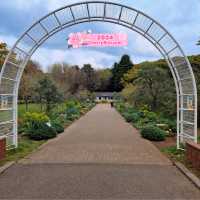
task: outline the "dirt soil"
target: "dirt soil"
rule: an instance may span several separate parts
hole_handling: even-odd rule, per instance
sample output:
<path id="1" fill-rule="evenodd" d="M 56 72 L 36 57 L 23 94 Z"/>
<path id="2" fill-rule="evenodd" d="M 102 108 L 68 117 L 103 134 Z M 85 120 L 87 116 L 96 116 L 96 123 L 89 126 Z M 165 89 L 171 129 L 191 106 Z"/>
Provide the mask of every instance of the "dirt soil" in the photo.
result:
<path id="1" fill-rule="evenodd" d="M 157 142 L 152 142 L 156 147 L 160 149 L 168 147 L 176 146 L 176 137 L 167 137 L 165 141 Z"/>

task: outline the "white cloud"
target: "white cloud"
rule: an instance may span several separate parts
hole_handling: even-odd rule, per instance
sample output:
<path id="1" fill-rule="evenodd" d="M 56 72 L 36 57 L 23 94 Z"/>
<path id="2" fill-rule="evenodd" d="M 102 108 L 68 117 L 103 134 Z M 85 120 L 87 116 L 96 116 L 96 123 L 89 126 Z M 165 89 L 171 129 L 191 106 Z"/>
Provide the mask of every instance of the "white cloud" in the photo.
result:
<path id="1" fill-rule="evenodd" d="M 160 54 L 157 49 L 152 45 L 154 44 L 151 44 L 148 40 L 143 37 L 139 35 L 137 35 L 135 39 L 131 44 L 131 45 L 137 53 L 139 53 L 143 55 L 143 56 L 148 55 L 155 56 L 159 56 Z"/>
<path id="2" fill-rule="evenodd" d="M 96 50 L 84 48 L 76 49 L 68 49 L 64 50 L 58 49 L 50 49 L 47 47 L 40 47 L 35 53 L 32 58 L 42 64 L 44 70 L 46 71 L 48 66 L 56 62 L 65 62 L 74 65 L 76 64 L 80 66 L 87 63 L 93 64 L 91 65 L 96 68 L 100 68 L 111 67 L 113 63 L 119 60 L 122 53 L 127 53 L 131 56 L 134 63 L 139 63 L 143 61 L 150 60 L 154 60 L 160 58 L 160 56 L 155 48 L 147 41 L 141 36 L 137 34 L 130 35 L 130 33 L 126 33 L 129 34 L 129 46 L 125 48 L 122 51 L 118 52 L 118 49 L 111 51 L 114 53 L 108 53 L 104 52 L 103 48 Z M 12 47 L 15 42 L 16 42 L 17 38 L 10 36 L 0 35 L 0 41 L 7 43 L 9 47 Z"/>
<path id="3" fill-rule="evenodd" d="M 47 67 L 52 64 L 56 62 L 65 62 L 69 64 L 82 66 L 84 64 L 89 63 L 95 68 L 101 68 L 110 67 L 110 66 L 106 66 L 102 63 L 109 63 L 111 66 L 116 59 L 117 60 L 116 56 L 97 51 L 90 50 L 84 49 L 66 49 L 66 51 L 58 49 L 51 49 L 41 48 L 36 51 L 32 58 L 35 60 L 40 62 L 44 66 L 44 70 L 47 70 Z"/>
<path id="4" fill-rule="evenodd" d="M 160 56 L 160 54 L 158 50 L 144 37 L 139 34 L 139 33 L 132 31 L 130 29 L 117 25 L 119 26 L 113 25 L 109 25 L 111 26 L 107 26 L 107 31 L 109 32 L 113 32 L 117 33 L 121 32 L 122 33 L 126 33 L 128 36 L 128 47 L 127 47 L 130 51 L 130 52 L 134 53 L 138 55 L 139 54 L 144 57 L 145 57 L 146 54 L 147 57 L 152 56 Z M 103 26 L 102 23 L 101 26 Z"/>
<path id="5" fill-rule="evenodd" d="M 0 42 L 3 42 L 7 44 L 8 46 L 8 48 L 10 48 L 14 45 L 17 40 L 16 37 L 9 35 L 0 35 Z"/>

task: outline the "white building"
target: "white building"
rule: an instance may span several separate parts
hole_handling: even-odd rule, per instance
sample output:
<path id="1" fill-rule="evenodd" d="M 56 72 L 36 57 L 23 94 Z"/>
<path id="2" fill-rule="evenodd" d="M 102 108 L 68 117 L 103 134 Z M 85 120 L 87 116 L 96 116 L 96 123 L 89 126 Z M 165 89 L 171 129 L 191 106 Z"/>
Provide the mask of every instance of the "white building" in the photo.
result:
<path id="1" fill-rule="evenodd" d="M 97 102 L 102 101 L 112 101 L 113 99 L 113 93 L 111 92 L 97 92 L 95 93 L 96 95 L 96 100 Z"/>

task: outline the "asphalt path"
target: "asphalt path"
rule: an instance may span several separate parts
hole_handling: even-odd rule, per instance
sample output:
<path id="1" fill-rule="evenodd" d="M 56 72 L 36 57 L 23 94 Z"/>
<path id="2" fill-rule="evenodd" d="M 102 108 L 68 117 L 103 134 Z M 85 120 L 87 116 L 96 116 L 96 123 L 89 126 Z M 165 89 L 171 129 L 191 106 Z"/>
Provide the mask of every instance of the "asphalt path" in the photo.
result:
<path id="1" fill-rule="evenodd" d="M 0 175 L 0 199 L 200 199 L 200 192 L 155 146 L 150 142 L 141 138 L 137 130 L 127 123 L 124 120 L 116 110 L 108 105 L 101 104 L 98 105 L 80 119 L 75 122 L 56 138 L 49 141 L 38 150 L 11 167 Z"/>

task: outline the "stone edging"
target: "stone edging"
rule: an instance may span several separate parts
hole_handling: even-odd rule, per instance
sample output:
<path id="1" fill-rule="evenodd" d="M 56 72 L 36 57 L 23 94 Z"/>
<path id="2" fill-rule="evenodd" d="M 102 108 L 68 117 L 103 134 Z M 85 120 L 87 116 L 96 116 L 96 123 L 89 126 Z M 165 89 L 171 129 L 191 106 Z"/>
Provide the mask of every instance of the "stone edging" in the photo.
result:
<path id="1" fill-rule="evenodd" d="M 184 165 L 179 162 L 173 162 L 173 163 L 177 168 L 178 169 L 193 183 L 199 190 L 200 188 L 200 179 L 195 175 L 188 170 Z"/>

